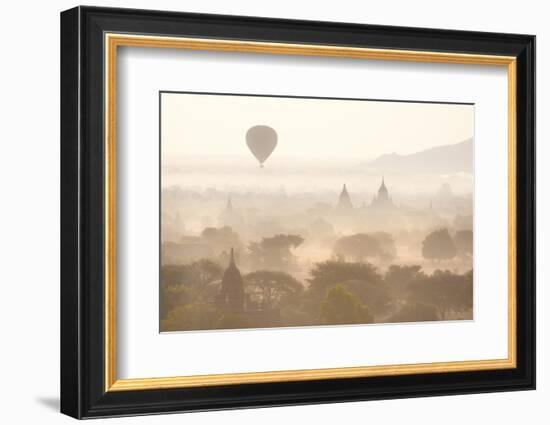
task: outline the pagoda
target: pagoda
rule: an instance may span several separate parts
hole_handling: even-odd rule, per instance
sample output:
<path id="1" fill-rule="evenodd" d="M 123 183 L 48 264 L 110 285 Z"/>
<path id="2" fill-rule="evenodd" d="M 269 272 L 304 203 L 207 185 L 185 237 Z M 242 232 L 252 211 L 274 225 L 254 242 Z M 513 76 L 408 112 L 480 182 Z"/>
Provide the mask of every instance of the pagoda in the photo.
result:
<path id="1" fill-rule="evenodd" d="M 243 280 L 240 272 L 236 265 L 234 255 L 234 249 L 231 247 L 229 264 L 224 273 L 221 283 L 221 290 L 219 299 L 223 307 L 234 312 L 241 312 L 244 310 L 245 292 L 244 294 Z"/>

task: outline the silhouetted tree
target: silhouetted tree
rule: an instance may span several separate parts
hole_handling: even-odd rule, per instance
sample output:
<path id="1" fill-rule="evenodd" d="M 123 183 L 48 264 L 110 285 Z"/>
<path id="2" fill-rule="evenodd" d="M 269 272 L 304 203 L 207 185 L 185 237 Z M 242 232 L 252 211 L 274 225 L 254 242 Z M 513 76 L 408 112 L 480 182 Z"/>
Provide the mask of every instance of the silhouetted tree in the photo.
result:
<path id="1" fill-rule="evenodd" d="M 377 317 L 387 314 L 388 306 L 391 300 L 390 294 L 387 285 L 383 282 L 375 282 L 355 279 L 353 280 L 344 281 L 340 284 L 354 295 L 358 297 L 360 301 L 368 307 L 370 313 Z"/>
<path id="2" fill-rule="evenodd" d="M 394 259 L 397 255 L 397 249 L 396 251 L 395 241 L 393 237 L 390 233 L 384 232 L 376 232 L 369 235 L 373 236 L 379 243 L 380 247 L 381 254 L 380 252 L 380 257 L 385 260 L 390 260 Z"/>
<path id="3" fill-rule="evenodd" d="M 343 324 L 366 323 L 370 323 L 374 320 L 366 306 L 362 304 L 360 300 L 341 285 L 337 285 L 329 290 L 320 308 L 322 323 L 331 324 Z"/>
<path id="4" fill-rule="evenodd" d="M 346 284 L 347 288 L 361 298 L 366 300 L 371 294 L 373 299 L 381 299 L 384 304 L 386 302 L 383 296 L 380 292 L 385 290 L 385 288 L 374 286 L 382 284 L 382 278 L 377 272 L 375 267 L 368 263 L 355 263 L 340 261 L 329 260 L 324 262 L 316 263 L 310 271 L 311 276 L 308 280 L 309 285 L 304 295 L 302 303 L 303 309 L 313 316 L 319 311 L 319 306 L 329 289 L 337 285 Z"/>
<path id="5" fill-rule="evenodd" d="M 166 318 L 161 321 L 160 330 L 166 332 L 170 331 L 215 329 L 220 318 L 220 313 L 213 305 L 202 303 L 194 303 L 181 306 L 178 306 L 168 312 Z"/>
<path id="6" fill-rule="evenodd" d="M 295 262 L 295 257 L 291 250 L 301 245 L 304 240 L 300 235 L 288 234 L 280 234 L 272 237 L 265 237 L 259 242 L 252 242 L 248 247 L 251 261 L 257 268 L 268 269 L 291 269 Z"/>
<path id="7" fill-rule="evenodd" d="M 375 267 L 368 263 L 351 263 L 340 261 L 327 261 L 316 263 L 310 271 L 311 278 L 308 279 L 309 285 L 309 289 L 319 290 L 323 292 L 329 287 L 345 281 L 354 280 L 358 280 L 375 283 L 381 282 L 382 278 L 377 272 Z"/>
<path id="8" fill-rule="evenodd" d="M 333 250 L 335 255 L 346 259 L 350 258 L 359 262 L 363 261 L 367 258 L 376 256 L 382 254 L 381 244 L 376 237 L 362 233 L 352 235 L 343 237 L 337 240 Z"/>
<path id="9" fill-rule="evenodd" d="M 168 318 L 168 314 L 170 310 L 176 307 L 191 303 L 210 301 L 218 290 L 218 285 L 216 285 L 222 277 L 223 271 L 222 267 L 210 260 L 203 259 L 192 263 L 184 265 L 166 265 L 161 267 L 160 276 L 160 300 L 161 318 Z"/>
<path id="10" fill-rule="evenodd" d="M 428 234 L 422 243 L 422 254 L 424 258 L 437 261 L 441 260 L 450 259 L 456 256 L 457 250 L 453 240 L 450 235 L 448 229 L 444 229 L 438 230 Z"/>
<path id="11" fill-rule="evenodd" d="M 161 287 L 165 286 L 169 286 L 180 285 L 184 283 L 186 276 L 185 272 L 186 272 L 188 265 L 162 265 L 160 271 L 160 281 Z"/>
<path id="12" fill-rule="evenodd" d="M 160 316 L 161 320 L 167 318 L 169 312 L 175 308 L 187 304 L 191 301 L 191 297 L 188 290 L 185 286 L 180 284 L 176 285 L 171 285 L 165 284 L 160 287 Z"/>
<path id="13" fill-rule="evenodd" d="M 435 321 L 439 320 L 438 312 L 435 306 L 428 304 L 416 302 L 404 304 L 399 310 L 399 311 L 388 318 L 386 322 L 391 322 L 395 323 L 402 322 Z"/>
<path id="14" fill-rule="evenodd" d="M 208 299 L 209 286 L 215 282 L 220 280 L 223 274 L 223 269 L 221 266 L 210 260 L 203 259 L 192 263 L 187 266 L 185 285 L 189 287 L 193 292 L 195 299 Z"/>
<path id="15" fill-rule="evenodd" d="M 418 302 L 432 305 L 437 309 L 439 317 L 442 321 L 451 312 L 470 311 L 473 306 L 473 276 L 472 271 L 466 273 L 462 275 L 453 273 L 447 270 L 445 271 L 437 270 L 431 275 L 427 275 L 419 279 L 414 280 L 409 286 L 409 300 L 412 302 Z"/>
<path id="16" fill-rule="evenodd" d="M 243 277 L 246 292 L 255 299 L 259 299 L 260 306 L 265 309 L 279 308 L 288 304 L 297 304 L 300 296 L 303 291 L 303 287 L 301 283 L 292 276 L 286 273 L 279 271 L 270 271 L 263 270 L 250 273 Z"/>
<path id="17" fill-rule="evenodd" d="M 211 246 L 217 255 L 224 252 L 229 252 L 232 247 L 238 254 L 242 250 L 242 244 L 238 234 L 230 226 L 224 226 L 219 228 L 211 227 L 207 227 L 202 231 L 201 236 L 206 243 Z"/>
<path id="18" fill-rule="evenodd" d="M 407 295 L 407 288 L 410 283 L 417 279 L 421 278 L 425 275 L 421 270 L 421 266 L 417 265 L 390 265 L 387 270 L 384 279 L 394 299 L 404 299 Z"/>
<path id="19" fill-rule="evenodd" d="M 307 326 L 319 324 L 317 318 L 317 314 L 313 315 L 303 309 L 301 305 L 295 306 L 291 305 L 287 305 L 282 307 L 280 311 L 280 326 Z"/>
<path id="20" fill-rule="evenodd" d="M 463 256 L 467 256 L 472 255 L 473 249 L 473 232 L 470 230 L 462 230 L 456 232 L 454 240 L 456 245 L 458 254 Z"/>

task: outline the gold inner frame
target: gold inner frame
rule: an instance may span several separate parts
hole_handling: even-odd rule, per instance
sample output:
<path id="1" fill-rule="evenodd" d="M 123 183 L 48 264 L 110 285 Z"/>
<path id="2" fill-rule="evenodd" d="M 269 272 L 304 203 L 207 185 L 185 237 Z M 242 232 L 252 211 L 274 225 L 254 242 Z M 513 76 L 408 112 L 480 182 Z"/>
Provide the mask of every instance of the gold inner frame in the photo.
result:
<path id="1" fill-rule="evenodd" d="M 349 47 L 208 39 L 169 37 L 105 33 L 105 53 L 105 233 L 105 391 L 119 391 L 243 384 L 380 376 L 507 369 L 516 367 L 516 253 L 517 249 L 516 210 L 516 58 L 512 56 L 504 56 Z M 444 362 L 372 366 L 224 374 L 128 379 L 118 379 L 116 371 L 117 354 L 116 295 L 116 186 L 117 64 L 117 50 L 121 46 L 240 52 L 271 54 L 315 56 L 419 62 L 505 66 L 508 73 L 508 357 L 504 359 Z"/>

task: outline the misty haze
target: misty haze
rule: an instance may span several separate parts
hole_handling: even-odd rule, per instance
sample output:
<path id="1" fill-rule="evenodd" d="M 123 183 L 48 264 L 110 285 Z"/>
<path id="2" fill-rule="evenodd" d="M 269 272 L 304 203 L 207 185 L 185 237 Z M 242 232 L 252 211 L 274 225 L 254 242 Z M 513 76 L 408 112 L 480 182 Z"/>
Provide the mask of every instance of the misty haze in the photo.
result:
<path id="1" fill-rule="evenodd" d="M 473 201 L 474 105 L 180 93 L 161 93 L 161 220 L 160 327 L 161 332 L 196 330 L 467 320 L 473 319 Z"/>

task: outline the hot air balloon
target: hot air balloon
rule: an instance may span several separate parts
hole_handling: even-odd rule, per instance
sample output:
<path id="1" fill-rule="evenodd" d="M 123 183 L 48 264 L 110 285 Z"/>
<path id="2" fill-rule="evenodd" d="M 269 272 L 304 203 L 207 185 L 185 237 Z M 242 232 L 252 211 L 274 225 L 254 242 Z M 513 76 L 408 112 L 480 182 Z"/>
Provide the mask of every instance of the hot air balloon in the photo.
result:
<path id="1" fill-rule="evenodd" d="M 246 134 L 246 142 L 249 149 L 259 162 L 261 167 L 263 168 L 263 164 L 274 150 L 277 145 L 277 139 L 278 139 L 276 131 L 271 127 L 264 125 L 256 125 L 249 129 Z"/>

